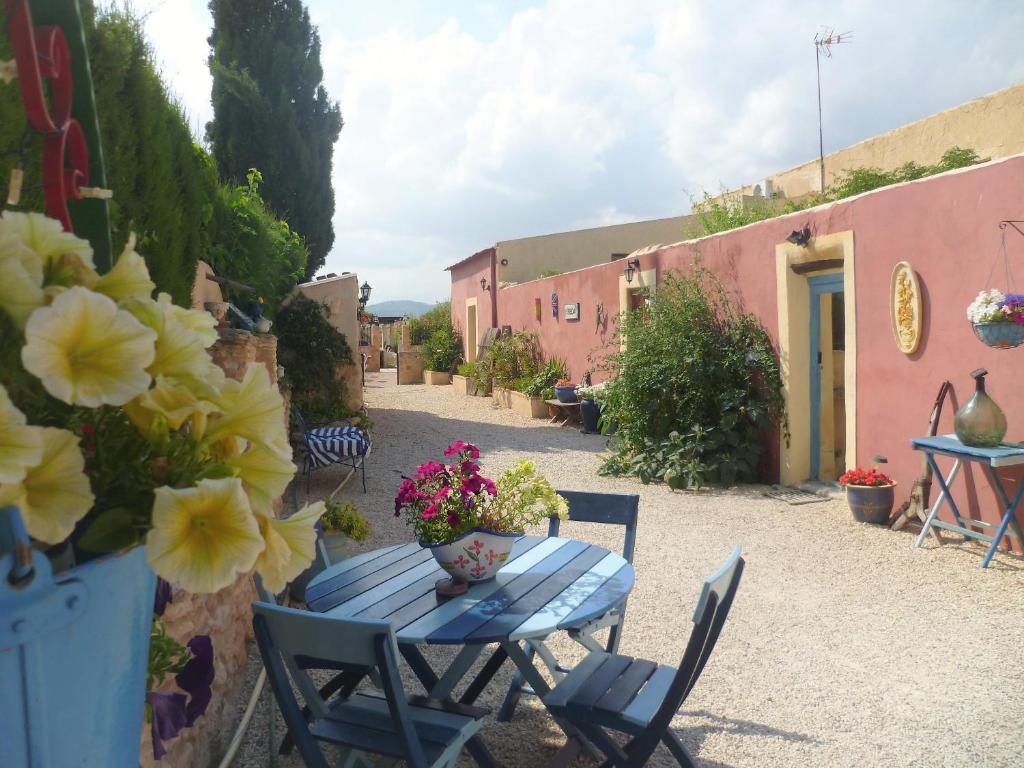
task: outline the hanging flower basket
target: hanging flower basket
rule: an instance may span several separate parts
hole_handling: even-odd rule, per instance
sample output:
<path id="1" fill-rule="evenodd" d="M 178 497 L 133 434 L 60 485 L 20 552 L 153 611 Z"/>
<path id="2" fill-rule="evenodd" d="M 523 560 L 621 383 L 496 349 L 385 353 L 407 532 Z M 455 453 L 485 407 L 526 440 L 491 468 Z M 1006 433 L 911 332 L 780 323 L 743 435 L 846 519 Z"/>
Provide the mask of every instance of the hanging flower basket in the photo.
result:
<path id="1" fill-rule="evenodd" d="M 1024 323 L 1008 322 L 987 322 L 985 323 L 975 323 L 973 327 L 975 334 L 982 342 L 991 347 L 999 349 L 1010 349 L 1024 344 Z"/>
<path id="2" fill-rule="evenodd" d="M 1005 293 L 993 289 L 981 291 L 968 308 L 967 315 L 979 340 L 991 347 L 1001 349 L 1010 349 L 1024 344 L 1024 294 Z"/>

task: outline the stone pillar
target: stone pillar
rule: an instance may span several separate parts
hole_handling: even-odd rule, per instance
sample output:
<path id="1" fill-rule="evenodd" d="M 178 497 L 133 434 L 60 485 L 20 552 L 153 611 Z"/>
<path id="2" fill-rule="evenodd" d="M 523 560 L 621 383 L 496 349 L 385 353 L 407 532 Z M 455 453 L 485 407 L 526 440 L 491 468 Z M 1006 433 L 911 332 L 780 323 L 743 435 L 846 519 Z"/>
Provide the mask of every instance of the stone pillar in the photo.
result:
<path id="1" fill-rule="evenodd" d="M 403 347 L 398 356 L 398 384 L 424 384 L 423 378 L 424 364 L 421 352 L 421 347 L 412 347 L 407 349 Z"/>
<path id="2" fill-rule="evenodd" d="M 245 683 L 248 657 L 247 640 L 251 635 L 252 618 L 251 605 L 256 595 L 251 579 L 247 574 L 241 577 L 232 585 L 214 594 L 193 594 L 176 588 L 164 615 L 164 623 L 170 635 L 184 644 L 195 635 L 210 635 L 213 644 L 215 673 L 213 697 L 205 714 L 190 728 L 184 729 L 179 736 L 165 743 L 167 753 L 161 761 L 154 761 L 149 723 L 143 729 L 140 762 L 141 768 L 190 768 L 214 765 L 224 753 L 237 725 L 238 708 Z M 272 381 L 277 382 L 276 336 L 266 334 L 256 334 L 234 329 L 218 329 L 219 339 L 210 350 L 211 358 L 231 378 L 241 380 L 249 366 L 256 362 L 265 363 Z M 177 690 L 172 677 L 163 685 L 166 690 Z M 280 500 L 275 501 L 275 511 L 280 512 Z"/>

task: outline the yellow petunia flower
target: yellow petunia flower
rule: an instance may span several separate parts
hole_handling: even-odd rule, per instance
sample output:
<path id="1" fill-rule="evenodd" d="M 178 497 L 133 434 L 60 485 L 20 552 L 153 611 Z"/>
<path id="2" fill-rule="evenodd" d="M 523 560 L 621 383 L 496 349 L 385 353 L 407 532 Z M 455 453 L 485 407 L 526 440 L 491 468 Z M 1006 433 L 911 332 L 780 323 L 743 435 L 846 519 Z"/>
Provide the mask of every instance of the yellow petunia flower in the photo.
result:
<path id="1" fill-rule="evenodd" d="M 169 295 L 165 293 L 160 293 L 157 300 L 161 306 L 169 309 L 179 323 L 197 335 L 202 341 L 204 348 L 210 348 L 219 338 L 216 328 L 216 320 L 209 312 L 190 309 L 173 304 Z"/>
<path id="2" fill-rule="evenodd" d="M 96 281 L 93 289 L 117 301 L 130 298 L 148 299 L 155 288 L 144 259 L 135 250 L 136 239 L 133 232 L 129 237 L 124 249 L 111 270 Z"/>
<path id="3" fill-rule="evenodd" d="M 64 230 L 60 222 L 43 214 L 31 212 L 25 213 L 7 210 L 0 215 L 0 227 L 18 235 L 22 242 L 42 259 L 45 265 L 50 265 L 62 256 L 71 255 L 75 256 L 85 265 L 94 270 L 93 249 L 88 241 Z"/>
<path id="4" fill-rule="evenodd" d="M 272 385 L 264 363 L 256 363 L 250 366 L 241 382 L 226 380 L 217 403 L 221 413 L 210 418 L 206 438 L 211 442 L 230 436 L 240 437 L 254 443 L 267 446 L 280 445 L 287 442 L 283 400 L 276 386 Z"/>
<path id="5" fill-rule="evenodd" d="M 251 444 L 246 451 L 225 458 L 224 463 L 233 469 L 249 493 L 255 507 L 269 508 L 274 500 L 282 495 L 295 474 L 296 467 L 291 460 L 291 447 L 286 444 L 278 446 L 267 446 Z"/>
<path id="6" fill-rule="evenodd" d="M 42 428 L 26 425 L 26 418 L 12 403 L 4 387 L 0 386 L 0 484 L 11 484 L 20 482 L 25 476 L 27 469 L 38 464 L 41 460 L 43 447 Z"/>
<path id="7" fill-rule="evenodd" d="M 266 545 L 241 483 L 237 478 L 200 480 L 195 488 L 173 489 L 165 486 L 156 489 L 151 528 L 146 538 L 147 558 L 154 571 L 166 580 L 189 591 L 199 593 L 213 593 L 233 583 L 238 574 L 249 572 Z"/>
<path id="8" fill-rule="evenodd" d="M 0 486 L 0 506 L 13 505 L 19 507 L 29 533 L 34 539 L 49 544 L 56 544 L 67 538 L 78 521 L 88 513 L 94 502 L 88 478 L 84 473 L 84 460 L 78 446 L 78 437 L 66 430 L 47 427 L 40 429 L 42 441 L 42 453 L 39 463 L 28 469 L 24 478 L 20 483 Z"/>
<path id="9" fill-rule="evenodd" d="M 267 590 L 275 594 L 281 592 L 288 583 L 309 567 L 315 556 L 316 536 L 315 525 L 326 509 L 322 501 L 304 507 L 287 519 L 278 519 L 257 507 L 256 516 L 260 531 L 266 543 L 265 548 L 256 562 L 255 569 L 260 575 Z"/>
<path id="10" fill-rule="evenodd" d="M 22 328 L 32 312 L 44 304 L 46 299 L 42 287 L 42 274 L 38 259 L 26 248 L 15 234 L 0 231 L 0 300 L 0 310 L 4 311 L 17 327 Z"/>
<path id="11" fill-rule="evenodd" d="M 199 398 L 186 383 L 170 377 L 158 376 L 153 387 L 123 406 L 125 412 L 142 434 L 149 434 L 155 417 L 160 416 L 171 429 L 178 431 L 187 420 L 192 420 L 192 433 L 197 439 L 201 438 L 206 422 L 206 414 L 215 407 L 212 404 Z"/>
<path id="12" fill-rule="evenodd" d="M 22 361 L 26 369 L 40 379 L 48 393 L 66 403 L 90 407 L 104 405 L 122 405 L 149 388 L 150 377 L 146 370 L 153 360 L 156 335 L 108 298 L 82 287 L 74 287 L 65 291 L 55 298 L 51 306 L 36 309 L 28 320 L 25 330 L 26 343 L 22 350 Z"/>

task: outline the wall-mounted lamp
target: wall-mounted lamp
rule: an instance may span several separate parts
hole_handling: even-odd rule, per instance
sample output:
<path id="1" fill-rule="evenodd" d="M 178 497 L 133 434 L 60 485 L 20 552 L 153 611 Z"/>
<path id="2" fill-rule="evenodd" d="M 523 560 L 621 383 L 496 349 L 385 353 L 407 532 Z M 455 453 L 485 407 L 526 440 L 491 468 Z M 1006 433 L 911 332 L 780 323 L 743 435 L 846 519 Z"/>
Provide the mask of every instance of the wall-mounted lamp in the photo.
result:
<path id="1" fill-rule="evenodd" d="M 793 230 L 786 239 L 789 242 L 802 247 L 807 246 L 811 237 L 811 232 L 809 227 L 805 226 L 802 230 Z"/>
<path id="2" fill-rule="evenodd" d="M 370 296 L 372 288 L 367 282 L 364 283 L 359 290 L 359 302 L 360 308 L 364 308 L 366 305 Z"/>
<path id="3" fill-rule="evenodd" d="M 631 284 L 635 273 L 640 267 L 640 263 L 638 259 L 633 259 L 628 261 L 627 260 L 627 265 L 624 270 L 624 273 L 627 284 Z"/>
<path id="4" fill-rule="evenodd" d="M 489 291 L 490 287 L 487 282 L 487 278 L 483 276 L 480 280 L 480 287 L 482 291 Z"/>

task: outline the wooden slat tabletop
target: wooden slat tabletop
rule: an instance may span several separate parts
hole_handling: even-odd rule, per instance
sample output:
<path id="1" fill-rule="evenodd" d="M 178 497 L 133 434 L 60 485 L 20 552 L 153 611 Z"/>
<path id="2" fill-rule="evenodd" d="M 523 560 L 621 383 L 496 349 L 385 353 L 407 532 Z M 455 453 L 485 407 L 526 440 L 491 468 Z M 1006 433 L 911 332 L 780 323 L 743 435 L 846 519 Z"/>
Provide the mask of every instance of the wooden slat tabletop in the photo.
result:
<path id="1" fill-rule="evenodd" d="M 605 614 L 625 598 L 634 585 L 634 570 L 621 556 L 595 545 L 559 537 L 524 536 L 516 542 L 509 558 L 494 580 L 471 586 L 464 596 L 441 600 L 434 594 L 435 581 L 446 576 L 428 551 L 415 542 L 361 554 L 326 569 L 308 585 L 306 596 L 309 609 L 329 615 L 386 618 L 393 624 L 400 643 L 462 645 L 546 637 L 556 631 L 574 627 Z"/>

